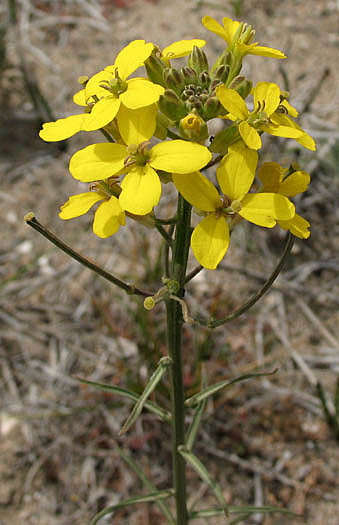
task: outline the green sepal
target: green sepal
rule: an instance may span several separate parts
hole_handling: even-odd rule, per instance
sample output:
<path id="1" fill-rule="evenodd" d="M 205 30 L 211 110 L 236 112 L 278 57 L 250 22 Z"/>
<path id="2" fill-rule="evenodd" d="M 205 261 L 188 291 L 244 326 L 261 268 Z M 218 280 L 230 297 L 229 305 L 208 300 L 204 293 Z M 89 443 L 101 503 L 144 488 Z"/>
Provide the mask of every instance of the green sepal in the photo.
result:
<path id="1" fill-rule="evenodd" d="M 80 378 L 75 378 L 80 382 L 86 384 L 95 388 L 99 390 L 119 395 L 119 396 L 127 398 L 134 401 L 138 401 L 140 396 L 134 392 L 118 387 L 106 384 L 99 383 L 87 380 Z M 156 415 L 162 420 L 167 422 L 171 420 L 171 414 L 154 403 L 148 400 L 144 405 L 145 408 L 152 412 Z"/>
<path id="2" fill-rule="evenodd" d="M 171 359 L 167 355 L 159 360 L 158 366 L 150 378 L 149 381 L 140 397 L 139 397 L 137 402 L 133 408 L 129 416 L 119 432 L 120 436 L 127 432 L 128 430 L 134 423 L 141 412 L 149 396 L 153 391 L 165 373 L 167 369 L 172 363 Z"/>
<path id="3" fill-rule="evenodd" d="M 214 153 L 219 153 L 223 155 L 227 152 L 228 147 L 232 144 L 236 142 L 240 139 L 240 135 L 238 130 L 238 126 L 236 124 L 232 124 L 218 133 L 216 135 L 211 143 L 209 147 L 210 151 Z"/>
<path id="4" fill-rule="evenodd" d="M 194 46 L 188 58 L 188 66 L 194 70 L 197 74 L 198 75 L 203 72 L 207 72 L 209 67 L 207 57 L 203 50 L 197 46 Z"/>
<path id="5" fill-rule="evenodd" d="M 167 117 L 173 121 L 176 122 L 183 118 L 187 113 L 184 102 L 180 99 L 178 95 L 171 89 L 166 89 L 163 95 L 160 96 L 159 101 L 159 108 L 162 113 Z"/>
<path id="6" fill-rule="evenodd" d="M 166 64 L 153 53 L 152 53 L 148 59 L 144 63 L 148 78 L 154 83 L 167 87 L 163 77 L 163 73 L 166 68 Z"/>
<path id="7" fill-rule="evenodd" d="M 92 520 L 91 519 L 90 525 L 95 525 L 102 518 L 108 514 L 110 514 L 117 510 L 128 506 L 134 504 L 144 503 L 155 502 L 171 497 L 175 494 L 173 489 L 167 489 L 169 490 L 158 491 L 142 496 L 138 496 L 129 498 L 122 501 L 114 505 L 110 506 L 96 514 Z"/>
<path id="8" fill-rule="evenodd" d="M 179 95 L 181 94 L 185 87 L 185 83 L 184 79 L 182 75 L 179 71 L 174 68 L 166 68 L 163 72 L 163 76 L 166 88 L 172 89 L 174 91 Z"/>

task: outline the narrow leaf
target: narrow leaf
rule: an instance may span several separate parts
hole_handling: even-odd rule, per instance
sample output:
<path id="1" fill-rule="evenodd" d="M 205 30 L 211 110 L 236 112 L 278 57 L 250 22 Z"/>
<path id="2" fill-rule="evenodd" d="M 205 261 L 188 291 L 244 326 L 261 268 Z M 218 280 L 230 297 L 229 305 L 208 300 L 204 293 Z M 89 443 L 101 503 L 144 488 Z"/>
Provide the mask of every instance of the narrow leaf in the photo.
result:
<path id="1" fill-rule="evenodd" d="M 130 399 L 134 401 L 138 401 L 140 396 L 134 392 L 118 387 L 106 384 L 91 381 L 80 378 L 74 378 L 82 383 L 87 384 L 99 390 L 108 392 L 113 394 L 117 394 L 123 397 Z M 170 421 L 171 417 L 170 413 L 166 411 L 154 403 L 149 401 L 147 401 L 144 405 L 147 409 L 155 414 L 164 421 Z"/>
<path id="2" fill-rule="evenodd" d="M 210 386 L 202 390 L 185 401 L 185 406 L 193 406 L 199 403 L 203 400 L 212 395 L 213 395 L 220 390 L 241 381 L 253 378 L 272 375 L 276 373 L 278 369 L 276 369 L 271 372 L 251 373 L 239 376 L 231 380 L 225 380 Z"/>
<path id="3" fill-rule="evenodd" d="M 116 446 L 116 450 L 120 456 L 135 473 L 139 478 L 147 489 L 152 492 L 156 492 L 157 490 L 155 486 L 147 477 L 140 466 L 138 464 L 130 455 L 126 454 L 123 450 Z M 167 520 L 170 525 L 176 525 L 176 522 L 166 502 L 159 499 L 156 503 L 159 508 L 167 519 Z"/>
<path id="4" fill-rule="evenodd" d="M 185 441 L 186 447 L 191 452 L 196 438 L 202 416 L 206 405 L 207 399 L 205 399 L 199 403 L 196 408 L 195 411 L 191 425 L 189 427 L 187 432 Z"/>
<path id="5" fill-rule="evenodd" d="M 287 509 L 269 505 L 265 506 L 235 506 L 229 505 L 228 510 L 230 514 L 236 514 L 241 515 L 241 519 L 244 519 L 252 514 L 259 513 L 277 513 L 290 515 L 303 520 L 303 516 L 298 515 L 291 511 Z M 221 507 L 217 507 L 209 509 L 204 509 L 196 511 L 190 512 L 189 516 L 190 520 L 201 518 L 207 518 L 225 514 L 224 513 L 224 509 Z"/>
<path id="6" fill-rule="evenodd" d="M 133 424 L 141 412 L 143 407 L 146 402 L 148 397 L 152 392 L 165 373 L 167 368 L 171 363 L 171 359 L 167 356 L 160 359 L 159 364 L 155 372 L 151 375 L 150 379 L 143 392 L 139 398 L 132 411 L 121 429 L 119 434 L 120 436 L 127 432 L 128 430 Z"/>
<path id="7" fill-rule="evenodd" d="M 214 493 L 220 505 L 222 506 L 224 515 L 227 517 L 228 515 L 228 507 L 223 495 L 222 491 L 219 486 L 210 476 L 206 468 L 196 456 L 186 449 L 188 448 L 182 445 L 178 447 L 179 454 L 180 453 L 188 464 L 196 471 L 203 481 L 205 481 Z"/>
<path id="8" fill-rule="evenodd" d="M 108 514 L 112 513 L 118 509 L 134 504 L 142 503 L 155 502 L 173 496 L 174 492 L 173 488 L 168 490 L 158 491 L 148 494 L 148 495 L 132 497 L 122 501 L 117 504 L 108 507 L 104 509 L 95 515 L 91 522 L 91 525 L 95 525 L 100 519 Z"/>

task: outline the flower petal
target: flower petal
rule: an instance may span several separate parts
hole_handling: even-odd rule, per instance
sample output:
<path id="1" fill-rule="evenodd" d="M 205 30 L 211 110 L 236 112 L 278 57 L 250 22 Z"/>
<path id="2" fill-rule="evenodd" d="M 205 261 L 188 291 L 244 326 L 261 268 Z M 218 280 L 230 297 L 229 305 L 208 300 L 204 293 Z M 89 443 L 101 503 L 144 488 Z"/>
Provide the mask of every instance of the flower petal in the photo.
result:
<path id="1" fill-rule="evenodd" d="M 135 40 L 131 42 L 119 52 L 116 58 L 114 65 L 106 67 L 105 70 L 113 72 L 117 67 L 119 77 L 124 80 L 137 69 L 142 66 L 147 59 L 151 54 L 153 50 L 154 46 L 152 43 L 146 43 L 145 40 Z"/>
<path id="2" fill-rule="evenodd" d="M 279 193 L 288 197 L 293 197 L 298 194 L 306 191 L 310 182 L 310 176 L 307 172 L 303 171 L 296 171 L 290 175 L 281 183 Z"/>
<path id="3" fill-rule="evenodd" d="M 109 200 L 101 204 L 98 208 L 95 213 L 93 225 L 93 232 L 101 238 L 105 238 L 109 237 L 117 232 L 121 225 L 125 225 L 125 214 L 120 205 L 119 200 L 115 196 L 111 196 Z"/>
<path id="4" fill-rule="evenodd" d="M 101 180 L 104 180 L 117 173 L 124 167 L 124 160 L 127 155 L 127 147 L 119 144 L 103 143 L 90 145 L 76 152 L 72 157 L 70 161 L 69 170 L 74 178 L 83 182 L 89 182 Z"/>
<path id="5" fill-rule="evenodd" d="M 122 208 L 131 213 L 138 215 L 145 215 L 152 211 L 153 207 L 157 205 L 160 199 L 161 193 L 161 183 L 159 177 L 154 169 L 152 169 L 148 164 L 142 167 L 140 166 L 133 167 L 124 178 L 121 184 L 122 191 L 119 197 L 119 201 Z"/>
<path id="6" fill-rule="evenodd" d="M 172 140 L 159 143 L 150 150 L 151 156 L 150 164 L 153 168 L 175 173 L 179 173 L 183 174 L 197 171 L 204 167 L 212 158 L 212 154 L 206 147 L 196 143 L 180 140 Z"/>
<path id="7" fill-rule="evenodd" d="M 202 19 L 202 25 L 208 30 L 216 34 L 222 38 L 230 45 L 231 41 L 229 40 L 229 36 L 226 32 L 224 27 L 219 24 L 216 20 L 209 16 L 204 16 Z"/>
<path id="8" fill-rule="evenodd" d="M 59 214 L 60 218 L 65 220 L 81 216 L 88 212 L 91 207 L 97 202 L 98 202 L 104 198 L 103 196 L 95 192 L 87 192 L 71 196 L 67 202 L 63 204 L 60 208 L 61 210 Z"/>
<path id="9" fill-rule="evenodd" d="M 166 59 L 171 60 L 169 59 L 181 58 L 187 56 L 192 50 L 194 46 L 201 47 L 205 46 L 206 42 L 205 40 L 197 39 L 192 39 L 190 40 L 181 40 L 173 43 L 163 49 L 161 55 Z"/>
<path id="10" fill-rule="evenodd" d="M 267 116 L 269 117 L 275 112 L 278 107 L 280 103 L 280 89 L 278 85 L 274 83 L 266 82 L 259 82 L 254 89 L 253 93 L 254 99 L 254 105 L 255 111 L 264 111 Z"/>
<path id="11" fill-rule="evenodd" d="M 191 244 L 192 250 L 198 262 L 204 267 L 211 270 L 215 269 L 224 256 L 229 246 L 229 227 L 224 217 L 218 217 L 214 214 L 210 214 L 203 219 L 195 228 L 191 237 Z"/>
<path id="12" fill-rule="evenodd" d="M 133 144 L 137 145 L 144 141 L 148 141 L 154 134 L 156 128 L 157 104 L 151 104 L 153 105 L 133 110 L 127 108 L 122 104 L 117 115 L 118 126 L 121 136 L 126 144 L 131 145 Z"/>
<path id="13" fill-rule="evenodd" d="M 221 204 L 221 198 L 215 186 L 204 176 L 199 172 L 193 172 L 195 173 L 181 174 L 173 174 L 172 176 L 173 182 L 178 190 L 184 198 L 184 199 L 197 208 L 204 211 L 215 211 Z"/>
<path id="14" fill-rule="evenodd" d="M 238 213 L 247 220 L 261 226 L 268 227 L 272 227 L 276 224 L 276 220 L 290 220 L 295 215 L 295 208 L 292 202 L 288 198 L 278 194 L 272 193 L 261 193 L 257 194 L 247 194 L 241 201 L 242 208 Z"/>
<path id="15" fill-rule="evenodd" d="M 103 82 L 109 82 L 113 77 L 112 73 L 104 70 L 97 73 L 90 78 L 87 83 L 85 87 L 85 92 L 86 100 L 87 102 L 90 97 L 95 96 L 99 98 L 105 97 L 109 95 L 109 91 L 99 85 Z"/>
<path id="16" fill-rule="evenodd" d="M 123 104 L 130 109 L 138 109 L 142 107 L 148 106 L 158 101 L 160 96 L 164 92 L 164 88 L 160 85 L 154 84 L 148 80 L 140 78 L 133 78 L 128 81 L 128 88 L 125 92 L 120 95 L 120 99 Z"/>
<path id="17" fill-rule="evenodd" d="M 115 117 L 119 109 L 121 102 L 119 98 L 116 98 L 112 95 L 108 95 L 108 96 L 99 100 L 93 107 L 88 119 L 84 123 L 83 128 L 85 131 L 89 131 L 96 130 L 102 128 L 111 122 Z"/>
<path id="18" fill-rule="evenodd" d="M 84 114 L 73 115 L 66 118 L 60 119 L 54 122 L 48 122 L 43 124 L 42 129 L 39 133 L 40 138 L 47 142 L 51 142 L 64 140 L 72 136 L 81 130 L 84 123 L 85 123 L 89 116 L 87 113 L 82 113 Z"/>
<path id="19" fill-rule="evenodd" d="M 73 102 L 78 105 L 83 106 L 87 106 L 87 102 L 86 98 L 85 89 L 81 89 L 81 90 L 74 94 L 73 98 Z"/>
<path id="20" fill-rule="evenodd" d="M 240 24 L 240 22 L 232 20 L 232 19 L 225 17 L 223 18 L 223 22 L 225 33 L 225 39 L 229 46 L 231 46 L 233 39 L 234 36 Z"/>
<path id="21" fill-rule="evenodd" d="M 242 121 L 239 125 L 239 131 L 240 135 L 245 143 L 250 149 L 257 150 L 261 148 L 262 147 L 262 143 L 261 138 L 259 134 L 255 128 L 250 125 L 249 125 L 247 121 Z"/>
<path id="22" fill-rule="evenodd" d="M 239 42 L 237 42 L 237 49 L 245 55 L 251 54 L 252 55 L 263 56 L 272 58 L 281 59 L 287 58 L 285 54 L 279 50 L 263 46 L 259 46 L 258 43 L 248 44 L 250 45 Z"/>
<path id="23" fill-rule="evenodd" d="M 225 156 L 217 170 L 217 179 L 223 193 L 233 200 L 238 200 L 245 194 L 248 192 L 254 180 L 256 167 L 258 162 L 258 155 L 256 151 L 247 148 L 240 142 L 229 147 L 228 154 Z"/>
<path id="24" fill-rule="evenodd" d="M 307 239 L 310 235 L 309 226 L 310 228 L 310 223 L 305 219 L 296 213 L 295 216 L 291 220 L 287 221 L 278 221 L 279 226 L 285 230 L 287 230 L 297 237 L 303 239 Z"/>
<path id="25" fill-rule="evenodd" d="M 280 193 L 280 187 L 281 181 L 283 177 L 283 170 L 279 164 L 275 162 L 265 162 L 258 171 L 257 175 L 263 186 L 261 191 L 265 192 L 274 193 Z"/>
<path id="26" fill-rule="evenodd" d="M 249 114 L 247 106 L 243 99 L 236 90 L 228 88 L 224 86 L 218 86 L 216 89 L 216 95 L 219 100 L 225 109 L 230 113 L 236 117 L 242 120 L 246 120 Z"/>

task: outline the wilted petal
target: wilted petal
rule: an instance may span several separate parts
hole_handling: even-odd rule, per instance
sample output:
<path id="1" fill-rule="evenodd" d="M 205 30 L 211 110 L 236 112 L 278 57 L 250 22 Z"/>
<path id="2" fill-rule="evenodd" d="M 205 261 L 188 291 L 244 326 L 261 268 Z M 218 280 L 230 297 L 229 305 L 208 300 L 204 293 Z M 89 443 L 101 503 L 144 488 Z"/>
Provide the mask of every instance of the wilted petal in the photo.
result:
<path id="1" fill-rule="evenodd" d="M 201 221 L 195 228 L 192 234 L 191 241 L 192 250 L 198 262 L 204 267 L 208 269 L 215 269 L 224 256 L 229 246 L 229 227 L 224 217 L 218 217 L 214 214 L 210 214 Z"/>

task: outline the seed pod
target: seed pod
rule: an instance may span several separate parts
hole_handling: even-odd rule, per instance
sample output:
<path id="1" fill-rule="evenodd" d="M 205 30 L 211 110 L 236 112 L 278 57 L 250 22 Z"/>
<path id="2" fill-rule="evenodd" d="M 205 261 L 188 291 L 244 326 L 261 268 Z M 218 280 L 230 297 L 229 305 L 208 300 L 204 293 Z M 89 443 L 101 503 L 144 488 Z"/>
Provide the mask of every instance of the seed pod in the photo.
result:
<path id="1" fill-rule="evenodd" d="M 174 91 L 170 89 L 166 89 L 163 95 L 159 99 L 159 105 L 160 111 L 170 119 L 175 122 L 179 120 L 185 116 L 187 112 L 185 108 L 185 104 L 178 96 Z"/>
<path id="2" fill-rule="evenodd" d="M 188 58 L 188 66 L 192 68 L 197 74 L 198 75 L 204 71 L 208 71 L 209 66 L 208 65 L 208 61 L 206 55 L 202 49 L 196 46 L 194 46 Z"/>

